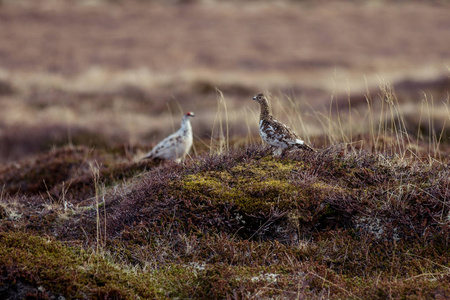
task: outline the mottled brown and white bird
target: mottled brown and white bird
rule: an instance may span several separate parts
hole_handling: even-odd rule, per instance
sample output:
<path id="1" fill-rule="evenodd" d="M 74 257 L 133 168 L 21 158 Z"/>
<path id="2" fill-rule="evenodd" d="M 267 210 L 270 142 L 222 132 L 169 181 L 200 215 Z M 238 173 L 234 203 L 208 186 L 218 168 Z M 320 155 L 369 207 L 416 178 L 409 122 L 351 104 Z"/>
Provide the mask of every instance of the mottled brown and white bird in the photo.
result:
<path id="1" fill-rule="evenodd" d="M 272 115 L 270 114 L 268 101 L 264 95 L 265 94 L 259 94 L 252 98 L 260 104 L 261 111 L 260 115 L 259 132 L 262 139 L 264 141 L 272 147 L 275 148 L 274 155 L 279 156 L 285 152 L 296 148 L 311 151 L 316 151 L 297 136 L 297 134 L 284 124 L 274 119 Z"/>
<path id="2" fill-rule="evenodd" d="M 193 139 L 192 128 L 190 122 L 190 118 L 196 115 L 192 112 L 187 112 L 183 117 L 181 122 L 181 126 L 179 130 L 166 138 L 156 145 L 143 159 L 152 159 L 173 160 L 179 163 L 187 155 L 190 150 L 193 143 Z"/>

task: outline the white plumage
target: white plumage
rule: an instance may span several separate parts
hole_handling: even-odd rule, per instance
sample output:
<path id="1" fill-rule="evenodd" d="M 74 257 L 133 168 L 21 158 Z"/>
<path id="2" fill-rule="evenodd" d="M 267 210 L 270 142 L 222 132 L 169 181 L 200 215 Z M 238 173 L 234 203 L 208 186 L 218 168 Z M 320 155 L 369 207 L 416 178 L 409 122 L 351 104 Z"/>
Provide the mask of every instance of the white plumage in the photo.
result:
<path id="1" fill-rule="evenodd" d="M 181 126 L 179 130 L 166 138 L 156 145 L 143 159 L 152 159 L 173 160 L 179 162 L 187 155 L 191 148 L 193 143 L 193 139 L 192 128 L 190 122 L 190 117 L 194 117 L 196 115 L 192 112 L 187 112 L 183 117 L 181 122 Z"/>

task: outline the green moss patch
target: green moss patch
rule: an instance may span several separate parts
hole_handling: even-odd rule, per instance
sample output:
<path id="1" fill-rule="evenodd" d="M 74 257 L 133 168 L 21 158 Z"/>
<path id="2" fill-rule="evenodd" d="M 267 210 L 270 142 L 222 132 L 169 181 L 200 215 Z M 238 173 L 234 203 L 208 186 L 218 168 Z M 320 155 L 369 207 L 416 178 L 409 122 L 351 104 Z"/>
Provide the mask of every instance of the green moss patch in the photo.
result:
<path id="1" fill-rule="evenodd" d="M 70 248 L 58 242 L 22 233 L 0 233 L 0 259 L 2 267 L 1 271 L 3 282 L 1 289 L 4 296 L 14 294 L 19 282 L 34 287 L 33 293 L 45 295 L 46 297 L 57 296 L 84 298 L 100 297 L 125 298 L 138 296 L 145 297 L 152 297 L 156 295 L 155 288 L 150 277 L 125 270 L 102 257 L 76 248 Z"/>
<path id="2" fill-rule="evenodd" d="M 234 203 L 244 213 L 248 214 L 261 215 L 268 214 L 271 210 L 276 209 L 286 210 L 292 208 L 296 200 L 300 201 L 306 197 L 303 192 L 290 182 L 289 178 L 301 167 L 301 163 L 290 161 L 278 161 L 266 158 L 261 160 L 255 160 L 250 162 L 238 163 L 228 168 L 192 174 L 188 174 L 181 179 L 182 183 L 182 188 L 193 197 L 205 198 L 214 203 Z"/>

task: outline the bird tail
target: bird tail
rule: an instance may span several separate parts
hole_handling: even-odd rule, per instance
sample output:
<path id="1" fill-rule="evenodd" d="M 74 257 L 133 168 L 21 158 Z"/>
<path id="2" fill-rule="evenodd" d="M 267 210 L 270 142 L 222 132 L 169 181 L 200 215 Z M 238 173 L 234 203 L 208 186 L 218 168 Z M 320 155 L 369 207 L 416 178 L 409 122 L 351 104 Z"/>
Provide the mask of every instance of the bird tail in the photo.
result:
<path id="1" fill-rule="evenodd" d="M 154 159 L 153 154 L 154 153 L 148 153 L 147 155 L 140 159 L 143 160 L 152 160 Z"/>
<path id="2" fill-rule="evenodd" d="M 300 150 L 301 149 L 302 149 L 312 152 L 316 152 L 318 151 L 305 143 L 301 145 L 299 145 Z"/>
<path id="3" fill-rule="evenodd" d="M 296 139 L 296 141 L 292 143 L 290 143 L 291 147 L 295 147 L 299 149 L 305 150 L 313 152 L 317 152 L 317 150 L 316 150 L 310 146 L 306 144 L 303 140 L 299 139 Z"/>

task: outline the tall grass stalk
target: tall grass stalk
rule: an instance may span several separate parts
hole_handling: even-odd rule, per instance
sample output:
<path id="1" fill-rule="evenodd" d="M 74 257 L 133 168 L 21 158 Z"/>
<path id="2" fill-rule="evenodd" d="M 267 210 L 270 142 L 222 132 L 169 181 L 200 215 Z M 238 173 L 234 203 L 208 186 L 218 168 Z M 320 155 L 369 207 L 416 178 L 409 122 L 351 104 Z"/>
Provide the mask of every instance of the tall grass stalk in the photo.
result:
<path id="1" fill-rule="evenodd" d="M 374 125 L 373 116 L 374 112 L 373 111 L 373 100 L 370 91 L 367 79 L 368 78 L 364 75 L 365 84 L 366 90 L 366 94 L 364 95 L 367 103 L 367 114 L 369 121 L 369 132 L 370 140 L 372 144 L 372 149 L 373 153 L 375 151 L 376 141 L 374 129 L 375 129 Z"/>
<path id="2" fill-rule="evenodd" d="M 210 149 L 210 153 L 221 153 L 229 150 L 229 135 L 228 112 L 225 98 L 222 92 L 216 87 L 216 92 L 218 103 L 216 114 L 211 131 Z M 225 115 L 225 125 L 223 124 L 222 115 Z M 216 141 L 215 137 L 216 129 L 218 136 Z M 217 127 L 218 122 L 218 129 Z"/>
<path id="3" fill-rule="evenodd" d="M 352 118 L 351 99 L 351 92 L 348 77 L 347 79 L 347 85 L 346 89 L 347 93 L 348 109 L 348 127 L 350 132 L 349 134 L 350 138 L 349 139 L 349 143 L 352 144 L 353 142 L 353 129 Z"/>
<path id="4" fill-rule="evenodd" d="M 103 238 L 100 210 L 102 206 L 105 208 L 104 195 L 103 197 L 103 201 L 101 204 L 99 199 L 102 192 L 100 181 L 100 169 L 98 163 L 95 161 L 94 163 L 90 163 L 90 169 L 93 175 L 93 178 L 95 190 L 95 196 L 96 218 L 96 254 L 101 253 L 103 248 L 104 243 L 103 239 L 104 237 L 106 242 L 106 209 L 104 215 L 104 220 L 103 220 L 105 228 L 104 229 L 104 236 Z"/>
<path id="5" fill-rule="evenodd" d="M 248 111 L 250 111 L 252 118 L 244 117 L 245 121 L 246 121 L 247 133 L 246 140 L 247 144 L 251 144 L 255 143 L 254 135 L 252 133 L 252 129 L 251 129 L 254 125 L 254 123 L 250 124 L 250 120 L 257 120 L 256 124 L 260 123 L 259 122 L 259 115 L 256 115 L 254 110 L 250 110 L 247 108 L 245 108 L 244 113 L 245 116 L 248 115 Z"/>
<path id="6" fill-rule="evenodd" d="M 380 85 L 380 92 L 379 96 L 381 100 L 381 108 L 379 117 L 378 134 L 375 140 L 377 145 L 382 141 L 382 151 L 393 155 L 397 155 L 402 159 L 406 157 L 407 153 L 411 152 L 409 145 L 411 145 L 411 139 L 408 132 L 403 114 L 402 113 L 398 99 L 392 86 L 387 81 L 383 81 Z"/>
<path id="7" fill-rule="evenodd" d="M 303 119 L 299 104 L 296 104 L 292 98 L 286 95 L 285 96 L 285 97 L 288 101 L 290 105 L 290 110 L 293 111 L 296 116 L 297 116 L 296 120 L 300 123 L 301 131 L 301 138 L 305 140 L 308 144 L 311 144 L 310 137 L 303 121 Z M 295 128 L 294 123 L 291 119 L 288 113 L 284 108 L 282 105 L 282 107 L 283 113 L 287 116 L 290 124 Z"/>

